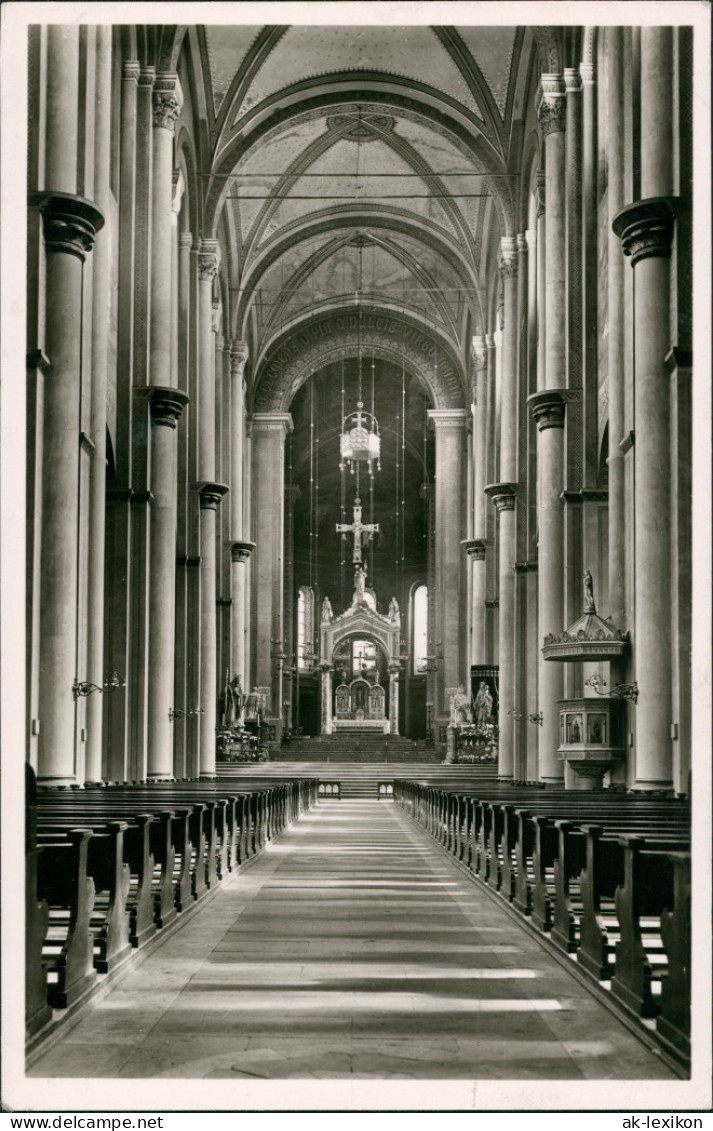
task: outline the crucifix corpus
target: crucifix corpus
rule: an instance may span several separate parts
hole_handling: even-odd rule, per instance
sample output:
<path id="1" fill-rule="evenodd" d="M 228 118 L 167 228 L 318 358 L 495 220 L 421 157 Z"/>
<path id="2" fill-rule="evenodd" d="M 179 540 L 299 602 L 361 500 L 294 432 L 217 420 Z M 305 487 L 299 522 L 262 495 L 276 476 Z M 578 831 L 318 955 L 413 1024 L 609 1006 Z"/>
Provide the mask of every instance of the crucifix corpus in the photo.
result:
<path id="1" fill-rule="evenodd" d="M 365 546 L 369 542 L 372 535 L 379 531 L 379 523 L 362 523 L 362 508 L 360 497 L 355 497 L 353 508 L 353 524 L 336 524 L 337 533 L 354 533 L 354 544 L 352 564 L 356 565 L 362 563 L 362 536 L 365 535 Z"/>

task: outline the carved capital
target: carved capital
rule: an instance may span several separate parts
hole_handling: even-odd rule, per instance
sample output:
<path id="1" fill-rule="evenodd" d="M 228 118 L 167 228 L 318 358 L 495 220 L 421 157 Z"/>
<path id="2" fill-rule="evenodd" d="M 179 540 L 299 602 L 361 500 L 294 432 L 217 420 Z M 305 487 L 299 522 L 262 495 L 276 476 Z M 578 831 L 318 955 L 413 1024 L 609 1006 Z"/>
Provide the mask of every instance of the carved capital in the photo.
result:
<path id="1" fill-rule="evenodd" d="M 464 431 L 468 421 L 468 414 L 465 409 L 429 409 L 427 412 L 429 422 L 437 432 L 446 431 Z"/>
<path id="2" fill-rule="evenodd" d="M 182 105 L 182 94 L 178 76 L 174 73 L 160 73 L 155 78 L 153 90 L 153 123 L 155 127 L 166 129 L 174 133 L 176 120 Z"/>
<path id="3" fill-rule="evenodd" d="M 516 237 L 508 237 L 506 236 L 501 238 L 501 256 L 499 266 L 500 275 L 503 280 L 509 278 L 516 277 L 518 269 L 518 245 Z"/>
<path id="4" fill-rule="evenodd" d="M 617 213 L 612 222 L 613 231 L 621 240 L 623 253 L 631 258 L 632 268 L 641 260 L 652 257 L 666 257 L 670 256 L 674 225 L 676 198 L 656 197 L 642 200 L 626 206 Z"/>
<path id="5" fill-rule="evenodd" d="M 180 108 L 176 94 L 154 90 L 153 95 L 153 125 L 157 128 L 162 128 L 173 132 Z"/>
<path id="6" fill-rule="evenodd" d="M 485 337 L 486 348 L 489 350 L 495 350 L 495 340 L 493 334 L 486 334 Z"/>
<path id="7" fill-rule="evenodd" d="M 241 563 L 248 560 L 256 546 L 256 543 L 245 541 L 236 541 L 231 543 L 231 558 L 232 562 Z"/>
<path id="8" fill-rule="evenodd" d="M 200 506 L 201 510 L 211 510 L 216 511 L 221 502 L 223 497 L 228 493 L 229 489 L 228 485 L 212 482 L 203 482 L 197 485 L 200 495 Z"/>
<path id="9" fill-rule="evenodd" d="M 82 197 L 66 193 L 34 193 L 30 195 L 30 205 L 38 208 L 42 216 L 46 253 L 64 253 L 74 255 L 83 262 L 87 254 L 92 250 L 96 234 L 104 225 L 104 217 L 101 211 L 90 201 Z"/>
<path id="10" fill-rule="evenodd" d="M 219 260 L 218 255 L 218 240 L 201 240 L 198 256 L 198 265 L 199 277 L 201 281 L 212 282 L 217 272 Z"/>
<path id="11" fill-rule="evenodd" d="M 241 376 L 249 355 L 248 347 L 246 342 L 242 340 L 234 340 L 231 344 L 230 352 L 231 368 L 231 375 L 236 378 Z"/>
<path id="12" fill-rule="evenodd" d="M 482 539 L 467 539 L 461 541 L 461 545 L 471 561 L 485 561 L 487 542 Z"/>
<path id="13" fill-rule="evenodd" d="M 565 89 L 567 94 L 581 92 L 582 86 L 582 77 L 579 68 L 564 68 L 564 79 Z"/>
<path id="14" fill-rule="evenodd" d="M 583 85 L 592 85 L 596 83 L 596 65 L 592 62 L 580 62 L 580 73 Z"/>
<path id="15" fill-rule="evenodd" d="M 509 482 L 503 482 L 489 485 L 484 488 L 484 492 L 491 500 L 495 506 L 498 514 L 504 511 L 514 510 L 517 492 L 517 484 Z"/>
<path id="16" fill-rule="evenodd" d="M 188 231 L 180 232 L 179 238 L 179 250 L 190 252 L 193 246 L 193 238 L 192 233 Z"/>
<path id="17" fill-rule="evenodd" d="M 177 388 L 156 386 L 149 386 L 147 390 L 152 423 L 159 426 L 168 427 L 175 430 L 184 408 L 190 402 L 187 394 Z"/>
<path id="18" fill-rule="evenodd" d="M 563 428 L 565 417 L 565 396 L 563 392 L 558 390 L 544 390 L 531 395 L 527 399 L 539 431 L 551 428 Z"/>
<path id="19" fill-rule="evenodd" d="M 543 135 L 547 136 L 551 133 L 564 131 L 566 121 L 565 84 L 561 75 L 557 74 L 542 74 L 541 79 L 542 96 L 537 112 Z"/>
<path id="20" fill-rule="evenodd" d="M 483 336 L 474 336 L 471 340 L 471 356 L 476 372 L 485 369 L 487 365 L 487 351 L 486 338 Z"/>
<path id="21" fill-rule="evenodd" d="M 127 60 L 123 62 L 122 73 L 122 79 L 137 82 L 141 73 L 141 69 L 138 60 Z"/>

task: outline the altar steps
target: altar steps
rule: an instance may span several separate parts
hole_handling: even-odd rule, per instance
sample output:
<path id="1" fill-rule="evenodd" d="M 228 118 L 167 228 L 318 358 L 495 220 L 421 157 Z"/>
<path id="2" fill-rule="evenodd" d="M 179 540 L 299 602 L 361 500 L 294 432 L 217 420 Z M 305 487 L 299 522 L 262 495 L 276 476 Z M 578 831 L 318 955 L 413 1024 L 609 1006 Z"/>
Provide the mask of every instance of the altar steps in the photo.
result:
<path id="1" fill-rule="evenodd" d="M 270 761 L 299 761 L 314 760 L 327 763 L 357 762 L 362 763 L 398 763 L 405 762 L 429 764 L 443 763 L 445 753 L 439 748 L 398 736 L 374 735 L 373 732 L 353 732 L 349 734 L 337 734 L 295 739 L 279 748 L 271 750 Z"/>
<path id="2" fill-rule="evenodd" d="M 493 765 L 460 765 L 428 764 L 421 762 L 347 762 L 293 761 L 282 760 L 258 764 L 235 764 L 218 761 L 217 775 L 222 780 L 245 778 L 254 783 L 259 780 L 315 778 L 322 783 L 340 783 L 340 798 L 356 799 L 379 798 L 379 785 L 392 783 L 397 779 L 417 780 L 432 785 L 439 783 L 451 786 L 459 784 L 466 788 L 497 778 L 497 767 Z"/>

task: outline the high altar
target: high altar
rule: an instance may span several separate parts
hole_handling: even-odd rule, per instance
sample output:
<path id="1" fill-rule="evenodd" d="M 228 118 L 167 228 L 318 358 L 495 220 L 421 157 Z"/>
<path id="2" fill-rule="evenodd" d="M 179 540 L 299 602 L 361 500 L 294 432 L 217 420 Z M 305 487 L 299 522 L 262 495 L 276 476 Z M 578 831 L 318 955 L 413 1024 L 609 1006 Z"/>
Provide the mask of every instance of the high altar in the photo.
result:
<path id="1" fill-rule="evenodd" d="M 321 730 L 323 734 L 370 730 L 376 733 L 398 735 L 400 651 L 400 614 L 395 599 L 391 600 L 388 615 L 377 613 L 374 589 L 366 588 L 366 566 L 361 559 L 361 534 L 370 535 L 379 526 L 361 523 L 361 508 L 358 497 L 355 501 L 353 525 L 336 527 L 341 532 L 354 532 L 354 590 L 351 604 L 342 614 L 335 616 L 328 598 L 323 603 L 320 629 L 320 646 L 322 678 L 322 707 Z M 386 658 L 389 677 L 388 700 L 388 716 L 386 712 L 386 689 L 381 685 L 378 669 L 370 673 L 363 672 L 350 679 L 347 672 L 342 672 L 338 685 L 334 688 L 335 655 L 343 644 L 355 638 L 360 638 L 373 644 Z"/>

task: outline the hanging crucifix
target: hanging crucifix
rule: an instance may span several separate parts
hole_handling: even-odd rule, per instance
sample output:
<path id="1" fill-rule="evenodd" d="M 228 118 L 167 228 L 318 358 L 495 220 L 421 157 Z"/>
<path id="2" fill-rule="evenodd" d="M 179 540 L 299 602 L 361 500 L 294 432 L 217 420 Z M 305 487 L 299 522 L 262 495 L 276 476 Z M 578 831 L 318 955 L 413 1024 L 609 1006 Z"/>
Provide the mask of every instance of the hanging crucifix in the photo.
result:
<path id="1" fill-rule="evenodd" d="M 362 563 L 362 535 L 365 535 L 365 544 L 367 544 L 373 534 L 379 532 L 379 523 L 362 523 L 362 510 L 360 498 L 357 496 L 354 501 L 353 510 L 353 524 L 336 524 L 337 533 L 354 533 L 354 546 L 352 563 L 356 565 Z"/>

